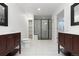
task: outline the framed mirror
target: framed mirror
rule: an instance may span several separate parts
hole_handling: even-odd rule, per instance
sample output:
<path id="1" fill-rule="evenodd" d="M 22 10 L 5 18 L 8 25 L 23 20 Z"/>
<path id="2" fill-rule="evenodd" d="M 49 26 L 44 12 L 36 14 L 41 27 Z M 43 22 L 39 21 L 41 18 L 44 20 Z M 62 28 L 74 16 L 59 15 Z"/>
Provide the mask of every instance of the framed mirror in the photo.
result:
<path id="1" fill-rule="evenodd" d="M 71 7 L 71 26 L 78 25 L 79 25 L 79 3 L 74 3 Z"/>
<path id="2" fill-rule="evenodd" d="M 0 3 L 0 26 L 8 26 L 8 6 L 6 4 L 2 3 Z"/>

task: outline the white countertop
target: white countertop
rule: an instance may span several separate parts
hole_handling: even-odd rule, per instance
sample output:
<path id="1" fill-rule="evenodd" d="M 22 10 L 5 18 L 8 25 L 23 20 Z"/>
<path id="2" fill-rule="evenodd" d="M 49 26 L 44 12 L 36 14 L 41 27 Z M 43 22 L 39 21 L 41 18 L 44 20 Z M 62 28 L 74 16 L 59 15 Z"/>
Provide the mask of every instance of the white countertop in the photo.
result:
<path id="1" fill-rule="evenodd" d="M 74 33 L 68 32 L 58 32 L 61 33 L 65 33 L 70 34 L 79 35 L 78 33 Z"/>
<path id="2" fill-rule="evenodd" d="M 19 32 L 7 32 L 5 33 L 0 33 L 0 35 L 3 35 L 15 33 L 21 33 Z"/>

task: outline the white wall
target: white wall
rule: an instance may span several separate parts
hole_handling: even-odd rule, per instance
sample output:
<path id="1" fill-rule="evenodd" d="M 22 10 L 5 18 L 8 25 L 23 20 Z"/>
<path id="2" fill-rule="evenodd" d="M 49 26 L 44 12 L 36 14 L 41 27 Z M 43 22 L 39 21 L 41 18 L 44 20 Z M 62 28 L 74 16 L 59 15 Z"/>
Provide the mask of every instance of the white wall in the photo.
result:
<path id="1" fill-rule="evenodd" d="M 57 31 L 57 21 L 55 16 L 52 16 L 52 40 L 55 39 L 56 39 Z"/>
<path id="2" fill-rule="evenodd" d="M 61 7 L 63 8 L 61 8 L 54 14 L 52 18 L 53 18 L 53 21 L 52 26 L 53 24 L 52 28 L 53 26 L 52 31 L 53 29 L 52 34 L 53 39 L 57 39 L 57 14 L 64 9 L 64 31 L 65 33 L 78 34 L 79 36 L 79 25 L 73 26 L 71 26 L 71 5 L 74 3 L 70 3 L 68 4 Z"/>
<path id="3" fill-rule="evenodd" d="M 5 33 L 8 33 L 8 34 L 13 32 L 21 32 L 21 36 L 22 38 L 27 38 L 28 37 L 28 24 L 26 20 L 28 20 L 30 17 L 33 19 L 33 14 L 32 17 L 31 16 L 28 16 L 29 14 L 26 14 L 26 16 L 24 16 L 25 14 L 18 8 L 17 4 L 14 3 L 6 3 L 8 5 L 8 26 L 0 26 L 0 34 L 5 34 Z M 25 17 L 27 17 L 25 18 Z M 27 18 L 27 19 L 26 19 Z"/>
<path id="4" fill-rule="evenodd" d="M 73 26 L 71 26 L 71 5 L 74 3 L 70 3 L 72 4 L 68 4 L 70 5 L 68 6 L 64 9 L 65 13 L 64 23 L 65 22 L 64 24 L 65 26 L 65 32 L 66 32 L 74 34 L 79 34 L 79 25 Z"/>
<path id="5" fill-rule="evenodd" d="M 57 16 L 62 10 L 67 8 L 70 4 L 66 3 L 68 4 L 65 4 L 60 7 L 59 6 L 59 10 L 58 8 L 57 11 L 53 14 L 52 19 L 52 40 L 55 39 L 59 38 L 58 37 L 57 26 Z M 67 28 L 63 29 L 66 31 Z M 64 19 L 67 17 L 66 15 Z M 67 24 L 66 22 L 65 24 Z M 65 16 L 65 13 L 64 14 Z M 66 20 L 67 20 L 67 19 L 66 18 Z M 65 22 L 65 21 L 64 20 L 64 22 Z M 67 27 L 67 26 L 66 25 L 66 27 Z M 57 41 L 56 40 L 56 42 L 57 42 Z"/>
<path id="6" fill-rule="evenodd" d="M 32 20 L 32 30 L 33 40 L 34 38 L 34 15 L 30 13 L 25 13 L 24 16 L 27 27 L 25 28 L 27 28 L 26 32 L 27 34 L 27 38 L 29 38 L 29 26 L 28 28 L 29 24 L 28 21 L 31 20 Z"/>
<path id="7" fill-rule="evenodd" d="M 11 4 L 13 3 L 9 4 L 11 3 L 7 4 L 8 6 L 8 20 L 9 24 L 8 22 L 8 27 L 11 28 L 11 32 L 21 32 L 22 38 L 26 37 L 27 35 L 26 31 L 27 29 L 27 25 L 26 25 L 24 17 L 23 18 L 22 13 L 19 9 L 16 4 Z"/>

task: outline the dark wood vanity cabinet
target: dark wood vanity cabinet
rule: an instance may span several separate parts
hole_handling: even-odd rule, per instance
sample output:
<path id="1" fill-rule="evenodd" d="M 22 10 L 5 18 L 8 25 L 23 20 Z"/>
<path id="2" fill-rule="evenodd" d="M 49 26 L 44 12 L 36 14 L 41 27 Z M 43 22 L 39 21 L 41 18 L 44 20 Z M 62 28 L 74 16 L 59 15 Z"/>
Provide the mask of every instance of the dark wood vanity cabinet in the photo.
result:
<path id="1" fill-rule="evenodd" d="M 62 33 L 58 33 L 58 51 L 62 50 L 60 48 L 61 45 L 64 49 L 64 50 L 69 52 L 73 54 L 74 55 L 75 54 L 79 54 L 79 35 L 72 34 Z"/>
<path id="2" fill-rule="evenodd" d="M 18 46 L 20 47 L 18 49 L 21 54 L 21 33 L 11 33 L 13 34 L 0 35 L 0 56 L 2 56 L 6 55 L 11 52 Z"/>

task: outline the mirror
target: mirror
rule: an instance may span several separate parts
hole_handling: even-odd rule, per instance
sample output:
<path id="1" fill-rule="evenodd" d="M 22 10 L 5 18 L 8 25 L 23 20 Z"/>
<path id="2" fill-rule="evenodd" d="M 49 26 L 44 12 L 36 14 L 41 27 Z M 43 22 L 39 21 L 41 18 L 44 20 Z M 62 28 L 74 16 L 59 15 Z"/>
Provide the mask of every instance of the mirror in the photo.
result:
<path id="1" fill-rule="evenodd" d="M 71 7 L 71 26 L 75 25 L 79 25 L 79 3 L 74 3 Z"/>
<path id="2" fill-rule="evenodd" d="M 8 6 L 6 4 L 2 3 L 0 3 L 0 26 L 8 26 Z"/>

